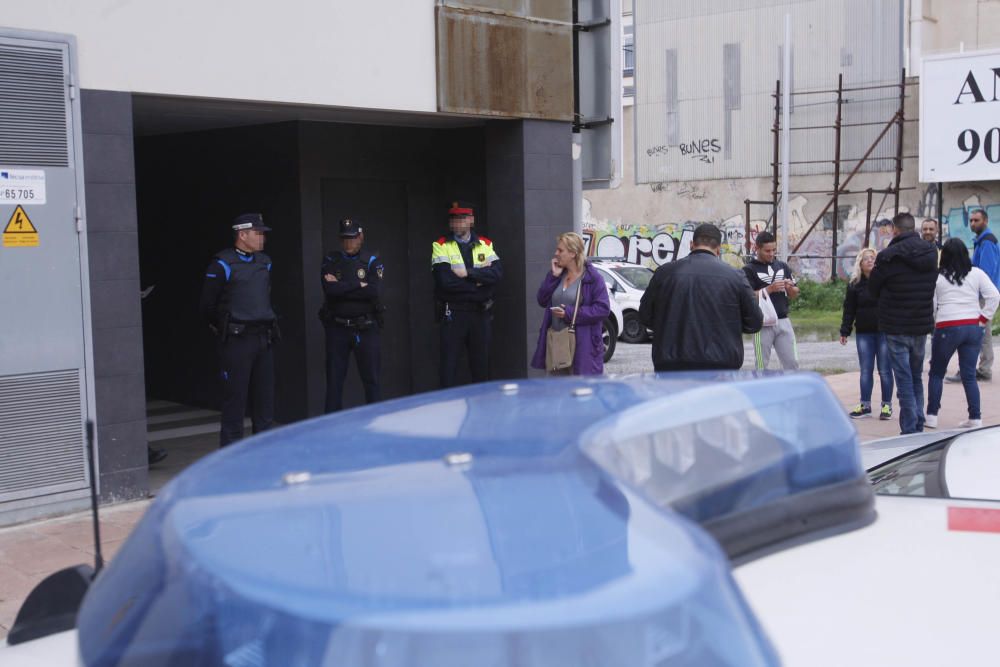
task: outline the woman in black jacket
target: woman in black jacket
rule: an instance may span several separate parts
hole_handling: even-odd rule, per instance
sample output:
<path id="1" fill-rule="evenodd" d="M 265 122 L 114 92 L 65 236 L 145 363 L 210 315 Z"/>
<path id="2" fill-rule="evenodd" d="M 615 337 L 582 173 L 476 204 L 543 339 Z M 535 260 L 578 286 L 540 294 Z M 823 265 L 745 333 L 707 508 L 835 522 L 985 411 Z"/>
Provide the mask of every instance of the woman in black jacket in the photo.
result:
<path id="1" fill-rule="evenodd" d="M 853 326 L 856 332 L 855 337 L 860 369 L 860 403 L 849 413 L 852 418 L 871 417 L 871 397 L 873 390 L 873 371 L 877 360 L 882 396 L 879 417 L 882 421 L 892 419 L 891 401 L 894 384 L 885 334 L 879 332 L 877 315 L 878 303 L 867 290 L 868 278 L 875 264 L 876 252 L 873 248 L 864 248 L 857 256 L 844 299 L 842 322 L 840 329 L 840 343 L 845 346 Z"/>

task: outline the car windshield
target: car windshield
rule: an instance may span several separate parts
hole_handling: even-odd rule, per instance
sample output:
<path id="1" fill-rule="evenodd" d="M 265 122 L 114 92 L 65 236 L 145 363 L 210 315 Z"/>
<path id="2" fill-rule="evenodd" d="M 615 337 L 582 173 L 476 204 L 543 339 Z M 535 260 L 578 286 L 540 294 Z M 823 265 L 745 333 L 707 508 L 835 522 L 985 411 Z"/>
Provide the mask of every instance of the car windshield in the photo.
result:
<path id="1" fill-rule="evenodd" d="M 629 284 L 637 289 L 644 290 L 646 289 L 653 275 L 653 271 L 646 267 L 638 266 L 632 267 L 620 267 L 615 269 L 616 273 Z"/>

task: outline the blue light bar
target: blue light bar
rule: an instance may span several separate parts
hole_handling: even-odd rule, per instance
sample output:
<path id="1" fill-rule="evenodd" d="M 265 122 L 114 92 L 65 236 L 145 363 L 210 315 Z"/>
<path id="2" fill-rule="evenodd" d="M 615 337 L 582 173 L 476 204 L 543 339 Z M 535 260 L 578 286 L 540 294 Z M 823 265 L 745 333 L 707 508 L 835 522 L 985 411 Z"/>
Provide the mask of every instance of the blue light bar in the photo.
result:
<path id="1" fill-rule="evenodd" d="M 490 383 L 381 403 L 269 432 L 207 457 L 180 475 L 161 494 L 85 599 L 78 623 L 82 661 L 87 666 L 179 664 L 245 667 L 265 665 L 409 666 L 524 665 L 777 665 L 778 660 L 729 575 L 729 560 L 698 522 L 721 541 L 730 557 L 742 537 L 725 531 L 732 516 L 767 515 L 791 496 L 806 496 L 853 483 L 852 470 L 863 478 L 854 441 L 829 410 L 829 389 L 815 376 L 764 377 L 703 373 L 677 376 Z M 822 417 L 823 429 L 808 425 Z"/>

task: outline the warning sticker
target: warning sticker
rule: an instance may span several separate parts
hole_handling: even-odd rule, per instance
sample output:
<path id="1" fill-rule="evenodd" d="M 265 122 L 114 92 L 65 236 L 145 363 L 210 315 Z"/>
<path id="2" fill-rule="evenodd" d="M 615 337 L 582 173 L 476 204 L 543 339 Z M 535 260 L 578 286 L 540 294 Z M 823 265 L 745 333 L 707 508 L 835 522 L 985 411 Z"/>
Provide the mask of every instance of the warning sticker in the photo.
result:
<path id="1" fill-rule="evenodd" d="M 24 209 L 18 204 L 3 231 L 2 247 L 39 247 L 39 234 Z"/>
<path id="2" fill-rule="evenodd" d="M 0 167 L 0 204 L 39 205 L 46 203 L 46 179 L 44 170 L 12 169 Z"/>

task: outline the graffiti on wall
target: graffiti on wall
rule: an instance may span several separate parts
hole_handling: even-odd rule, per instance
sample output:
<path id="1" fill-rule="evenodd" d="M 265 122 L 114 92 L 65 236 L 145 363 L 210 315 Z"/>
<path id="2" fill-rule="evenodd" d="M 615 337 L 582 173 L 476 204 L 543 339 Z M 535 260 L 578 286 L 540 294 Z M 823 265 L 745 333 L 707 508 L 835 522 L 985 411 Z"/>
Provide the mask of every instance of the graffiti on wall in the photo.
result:
<path id="1" fill-rule="evenodd" d="M 723 232 L 722 258 L 732 266 L 742 266 L 747 256 L 755 253 L 754 239 L 767 223 L 765 219 L 751 219 L 749 240 L 744 214 L 740 213 L 723 219 L 711 219 L 653 222 L 634 222 L 618 219 L 600 219 L 592 216 L 589 203 L 585 198 L 583 230 L 589 256 L 622 258 L 626 261 L 654 268 L 687 256 L 694 228 L 705 221 L 714 224 Z M 799 275 L 820 281 L 830 280 L 832 229 L 824 229 L 821 223 L 808 236 L 790 262 Z M 850 275 L 856 255 L 863 247 L 867 210 L 857 206 L 844 206 L 841 213 L 841 225 L 835 259 L 838 278 L 846 279 Z M 961 237 L 971 248 L 972 234 L 968 227 L 968 213 L 984 207 L 996 227 L 1000 227 L 1000 203 L 984 205 L 976 194 L 964 201 L 960 207 L 949 208 L 944 216 L 943 235 Z M 895 212 L 891 207 L 885 209 L 884 201 L 873 211 L 868 245 L 880 250 L 887 246 L 892 237 L 891 220 Z M 794 248 L 805 235 L 813 221 L 804 212 L 810 201 L 802 196 L 796 196 L 789 203 L 790 248 Z M 918 227 L 922 221 L 936 214 L 936 188 L 932 186 L 925 193 L 914 214 Z M 907 207 L 900 206 L 900 212 L 910 211 Z"/>

